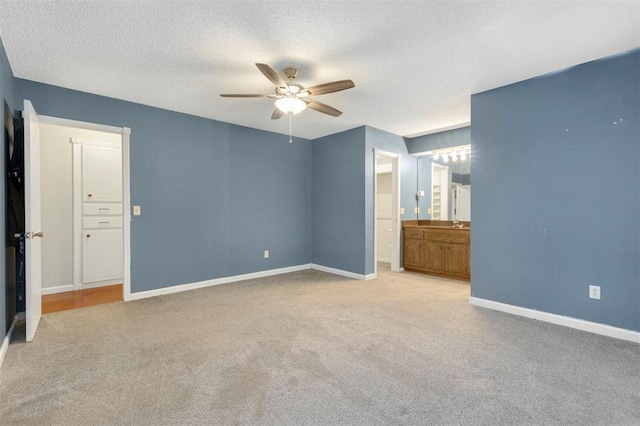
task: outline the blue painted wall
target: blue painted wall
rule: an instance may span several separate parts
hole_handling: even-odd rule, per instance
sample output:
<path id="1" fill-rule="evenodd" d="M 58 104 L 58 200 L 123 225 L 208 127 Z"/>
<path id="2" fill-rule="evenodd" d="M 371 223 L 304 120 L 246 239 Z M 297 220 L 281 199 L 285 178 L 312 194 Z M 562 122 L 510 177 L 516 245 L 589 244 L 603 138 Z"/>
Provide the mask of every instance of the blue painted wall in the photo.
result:
<path id="1" fill-rule="evenodd" d="M 313 140 L 312 145 L 312 183 L 311 216 L 312 263 L 360 274 L 366 274 L 365 247 L 365 143 L 366 131 L 364 126 L 351 130 Z"/>
<path id="2" fill-rule="evenodd" d="M 435 149 L 471 144 L 471 129 L 468 125 L 467 127 L 440 132 L 412 138 L 405 138 L 407 149 L 412 154 L 423 152 Z"/>
<path id="3" fill-rule="evenodd" d="M 639 273 L 640 209 L 640 50 L 581 65 L 556 73 L 472 96 L 472 219 L 472 296 L 633 330 L 640 330 L 640 277 Z M 602 298 L 599 302 L 588 298 L 588 284 L 601 285 Z"/>
<path id="4" fill-rule="evenodd" d="M 409 156 L 403 137 L 367 126 L 317 139 L 312 141 L 313 170 L 312 177 L 312 255 L 313 263 L 364 275 L 372 274 L 374 270 L 374 168 L 375 158 L 373 148 L 401 154 L 401 207 L 405 208 L 405 214 L 401 219 L 414 219 L 413 210 L 415 203 L 416 167 L 415 158 Z"/>
<path id="5" fill-rule="evenodd" d="M 141 205 L 142 215 L 134 218 L 131 229 L 132 259 L 132 293 L 210 279 L 310 263 L 310 187 L 311 141 L 297 138 L 289 145 L 287 136 L 258 130 L 20 79 L 16 79 L 15 100 L 30 99 L 40 114 L 76 120 L 131 128 L 131 205 Z M 270 259 L 263 259 L 264 249 L 270 250 Z"/>
<path id="6" fill-rule="evenodd" d="M 5 168 L 4 125 L 2 122 L 4 115 L 4 105 L 5 101 L 13 109 L 14 88 L 14 77 L 3 46 L 1 38 L 0 41 L 0 125 L 3 133 L 2 146 L 0 149 L 0 164 L 4 172 Z M 6 226 L 4 225 L 6 220 L 6 208 L 0 209 L 0 222 L 2 225 L 2 240 L 0 244 L 0 345 L 10 324 L 7 323 L 5 318 L 7 314 L 6 307 L 6 250 L 5 246 L 6 238 Z M 5 200 L 5 186 L 3 177 L 3 184 L 0 185 L 0 199 Z"/>

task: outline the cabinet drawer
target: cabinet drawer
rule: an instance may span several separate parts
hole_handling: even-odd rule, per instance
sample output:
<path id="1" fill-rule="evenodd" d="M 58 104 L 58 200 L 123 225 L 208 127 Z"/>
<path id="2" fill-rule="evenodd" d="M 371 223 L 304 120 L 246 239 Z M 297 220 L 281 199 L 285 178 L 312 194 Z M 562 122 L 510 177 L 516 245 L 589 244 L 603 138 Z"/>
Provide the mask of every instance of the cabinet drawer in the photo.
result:
<path id="1" fill-rule="evenodd" d="M 104 217 L 83 217 L 83 229 L 108 228 L 122 228 L 123 224 L 122 217 L 117 217 L 108 216 Z"/>
<path id="2" fill-rule="evenodd" d="M 435 241 L 439 242 L 452 243 L 469 244 L 469 232 L 465 230 L 459 230 L 455 229 L 447 230 L 438 230 L 430 229 L 424 232 L 424 236 L 425 240 L 430 241 Z"/>
<path id="3" fill-rule="evenodd" d="M 406 239 L 423 240 L 424 238 L 424 231 L 421 229 L 404 228 L 404 238 Z"/>
<path id="4" fill-rule="evenodd" d="M 83 206 L 83 215 L 118 215 L 122 214 L 122 204 L 119 203 L 115 204 L 108 204 L 98 203 L 94 204 L 84 203 Z"/>

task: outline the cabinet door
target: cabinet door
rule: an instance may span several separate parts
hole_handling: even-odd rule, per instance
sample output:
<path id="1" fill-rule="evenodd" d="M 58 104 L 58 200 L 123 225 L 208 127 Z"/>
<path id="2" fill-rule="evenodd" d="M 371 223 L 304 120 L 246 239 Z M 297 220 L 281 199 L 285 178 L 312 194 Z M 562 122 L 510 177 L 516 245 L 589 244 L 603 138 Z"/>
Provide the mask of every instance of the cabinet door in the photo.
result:
<path id="1" fill-rule="evenodd" d="M 404 267 L 412 269 L 424 269 L 425 266 L 424 261 L 424 241 L 420 240 L 405 240 L 404 243 L 403 251 Z"/>
<path id="2" fill-rule="evenodd" d="M 450 244 L 446 246 L 447 253 L 446 254 L 446 271 L 449 272 L 463 274 L 469 274 L 469 247 L 465 245 L 457 244 Z"/>
<path id="3" fill-rule="evenodd" d="M 426 268 L 429 270 L 438 271 L 440 272 L 444 270 L 445 264 L 445 246 L 443 243 L 435 242 L 427 242 L 425 246 L 425 256 Z"/>
<path id="4" fill-rule="evenodd" d="M 83 284 L 89 283 L 123 278 L 123 233 L 122 229 L 110 229 L 108 230 L 92 230 L 83 232 Z"/>
<path id="5" fill-rule="evenodd" d="M 116 202 L 121 202 L 122 198 L 122 171 L 121 148 L 116 148 L 86 145 L 82 145 L 82 175 L 83 201 Z"/>

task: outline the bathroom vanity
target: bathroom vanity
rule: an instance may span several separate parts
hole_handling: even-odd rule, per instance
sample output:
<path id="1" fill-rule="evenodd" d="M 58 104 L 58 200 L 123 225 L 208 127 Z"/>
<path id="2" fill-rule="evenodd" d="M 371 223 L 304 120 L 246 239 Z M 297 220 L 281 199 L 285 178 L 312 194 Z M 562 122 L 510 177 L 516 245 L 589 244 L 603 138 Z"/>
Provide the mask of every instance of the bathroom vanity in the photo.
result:
<path id="1" fill-rule="evenodd" d="M 417 271 L 435 275 L 459 279 L 470 280 L 470 222 L 464 221 L 458 222 L 442 220 L 406 220 L 402 222 L 403 238 L 403 266 L 405 270 Z"/>

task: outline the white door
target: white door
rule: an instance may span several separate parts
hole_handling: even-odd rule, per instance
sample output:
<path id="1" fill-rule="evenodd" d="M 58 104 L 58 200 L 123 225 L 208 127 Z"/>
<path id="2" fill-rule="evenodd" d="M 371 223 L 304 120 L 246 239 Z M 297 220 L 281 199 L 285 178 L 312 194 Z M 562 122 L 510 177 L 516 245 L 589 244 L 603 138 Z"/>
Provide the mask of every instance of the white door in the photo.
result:
<path id="1" fill-rule="evenodd" d="M 41 239 L 43 235 L 41 230 L 40 171 L 40 158 L 39 119 L 30 101 L 25 100 L 23 113 L 24 125 L 25 198 L 25 277 L 26 305 L 25 309 L 26 323 L 26 342 L 32 341 L 38 326 L 41 316 Z"/>
<path id="2" fill-rule="evenodd" d="M 83 201 L 122 202 L 122 166 L 121 149 L 108 147 L 84 145 L 82 148 L 82 173 Z"/>
<path id="3" fill-rule="evenodd" d="M 123 272 L 122 257 L 123 259 L 123 234 L 122 229 L 101 229 L 99 230 L 85 230 L 83 240 L 83 284 L 91 283 L 122 278 Z"/>

